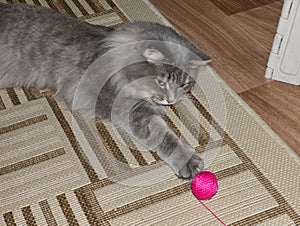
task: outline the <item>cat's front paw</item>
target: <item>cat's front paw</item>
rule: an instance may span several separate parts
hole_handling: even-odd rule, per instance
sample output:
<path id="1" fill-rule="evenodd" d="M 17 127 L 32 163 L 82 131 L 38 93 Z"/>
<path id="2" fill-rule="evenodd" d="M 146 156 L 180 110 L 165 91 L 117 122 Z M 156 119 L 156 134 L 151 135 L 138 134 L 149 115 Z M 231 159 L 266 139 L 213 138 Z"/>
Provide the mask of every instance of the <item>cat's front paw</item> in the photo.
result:
<path id="1" fill-rule="evenodd" d="M 177 175 L 180 178 L 187 179 L 191 179 L 195 177 L 197 173 L 198 173 L 202 171 L 204 167 L 204 163 L 202 159 L 199 156 L 195 154 L 193 154 L 191 158 L 185 166 L 180 170 L 179 171 Z"/>

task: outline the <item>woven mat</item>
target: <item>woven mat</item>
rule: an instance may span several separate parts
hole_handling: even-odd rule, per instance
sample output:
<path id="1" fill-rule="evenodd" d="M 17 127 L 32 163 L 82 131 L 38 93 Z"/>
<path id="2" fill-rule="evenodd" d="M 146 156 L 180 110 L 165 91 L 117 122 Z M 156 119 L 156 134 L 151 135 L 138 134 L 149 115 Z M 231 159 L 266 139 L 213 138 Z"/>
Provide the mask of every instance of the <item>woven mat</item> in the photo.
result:
<path id="1" fill-rule="evenodd" d="M 48 91 L 42 91 L 8 88 L 0 92 L 0 225 L 150 225 L 222 225 L 199 201 L 194 198 L 186 181 L 178 179 L 173 173 L 155 154 L 151 154 L 123 132 L 114 128 L 110 124 L 97 121 L 86 121 L 82 112 L 71 113 L 63 103 L 54 99 Z M 300 168 L 299 159 L 289 147 L 227 86 L 211 68 L 204 68 L 199 82 L 204 86 L 197 86 L 187 100 L 175 107 L 166 108 L 166 120 L 172 129 L 186 142 L 193 146 L 205 159 L 206 167 L 217 174 L 219 185 L 218 193 L 210 200 L 203 202 L 227 225 L 300 225 Z M 140 0 L 23 0 L 22 3 L 43 5 L 92 23 L 116 26 L 128 20 L 143 20 L 167 23 L 149 2 Z"/>

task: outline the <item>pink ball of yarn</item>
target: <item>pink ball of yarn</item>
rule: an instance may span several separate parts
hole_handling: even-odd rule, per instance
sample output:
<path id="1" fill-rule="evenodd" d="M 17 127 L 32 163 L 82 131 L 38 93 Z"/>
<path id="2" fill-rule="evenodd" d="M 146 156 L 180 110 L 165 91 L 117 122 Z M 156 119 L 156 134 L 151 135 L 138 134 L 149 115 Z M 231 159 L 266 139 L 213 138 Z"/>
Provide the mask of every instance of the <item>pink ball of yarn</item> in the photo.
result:
<path id="1" fill-rule="evenodd" d="M 216 193 L 218 189 L 218 184 L 216 176 L 211 172 L 207 171 L 203 171 L 199 173 L 198 173 L 193 179 L 191 183 L 192 192 L 197 199 L 200 200 L 206 200 L 212 198 Z"/>

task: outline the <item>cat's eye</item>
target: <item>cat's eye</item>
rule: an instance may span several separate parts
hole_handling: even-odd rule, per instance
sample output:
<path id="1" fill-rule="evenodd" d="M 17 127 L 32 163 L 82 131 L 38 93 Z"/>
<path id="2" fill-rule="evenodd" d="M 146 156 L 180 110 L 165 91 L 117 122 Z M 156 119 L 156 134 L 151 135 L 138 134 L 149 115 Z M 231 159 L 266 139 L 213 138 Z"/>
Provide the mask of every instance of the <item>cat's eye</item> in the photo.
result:
<path id="1" fill-rule="evenodd" d="M 166 84 L 164 81 L 160 80 L 156 80 L 157 84 L 161 87 L 164 88 Z"/>

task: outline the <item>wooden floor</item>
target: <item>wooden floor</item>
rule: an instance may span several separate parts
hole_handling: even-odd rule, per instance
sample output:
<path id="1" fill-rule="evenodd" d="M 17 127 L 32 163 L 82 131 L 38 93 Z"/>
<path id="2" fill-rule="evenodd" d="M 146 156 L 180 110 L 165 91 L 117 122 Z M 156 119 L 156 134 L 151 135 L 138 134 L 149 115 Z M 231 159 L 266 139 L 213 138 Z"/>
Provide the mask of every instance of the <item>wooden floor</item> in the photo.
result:
<path id="1" fill-rule="evenodd" d="M 248 1 L 240 0 L 150 0 L 157 8 L 176 28 L 199 48 L 204 51 L 212 57 L 212 65 L 223 78 L 288 144 L 300 155 L 300 87 L 279 82 L 265 79 L 264 76 L 266 65 L 283 4 L 283 0 L 250 0 Z"/>

